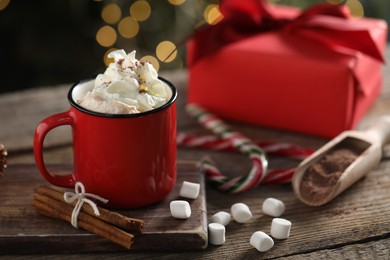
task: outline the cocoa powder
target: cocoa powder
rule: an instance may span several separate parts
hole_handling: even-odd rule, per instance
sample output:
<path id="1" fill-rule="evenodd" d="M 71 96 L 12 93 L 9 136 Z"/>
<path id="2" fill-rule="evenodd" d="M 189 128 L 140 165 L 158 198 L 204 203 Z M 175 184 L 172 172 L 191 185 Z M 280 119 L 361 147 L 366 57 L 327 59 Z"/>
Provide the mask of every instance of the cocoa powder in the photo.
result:
<path id="1" fill-rule="evenodd" d="M 312 203 L 316 203 L 322 201 L 329 196 L 338 180 L 347 167 L 359 156 L 354 150 L 347 148 L 338 148 L 330 151 L 318 161 L 307 168 L 307 169 L 302 178 L 300 186 L 300 193 L 303 198 L 307 201 L 311 201 Z"/>

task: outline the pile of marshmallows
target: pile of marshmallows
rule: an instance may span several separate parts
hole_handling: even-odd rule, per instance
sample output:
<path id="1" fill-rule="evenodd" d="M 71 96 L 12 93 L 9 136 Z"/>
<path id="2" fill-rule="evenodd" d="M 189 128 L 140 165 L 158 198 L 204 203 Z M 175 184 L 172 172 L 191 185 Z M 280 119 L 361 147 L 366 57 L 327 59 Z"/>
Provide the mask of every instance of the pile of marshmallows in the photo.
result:
<path id="1" fill-rule="evenodd" d="M 288 220 L 279 217 L 285 212 L 285 206 L 283 202 L 274 198 L 267 198 L 262 205 L 262 212 L 267 215 L 274 217 L 271 224 L 270 234 L 271 236 L 262 231 L 258 231 L 253 234 L 250 239 L 250 244 L 261 252 L 265 252 L 271 249 L 274 245 L 274 241 L 272 237 L 276 239 L 287 239 L 289 236 L 292 223 Z M 209 237 L 209 243 L 213 245 L 221 245 L 225 243 L 225 228 L 230 222 L 232 217 L 237 223 L 246 223 L 250 221 L 252 217 L 252 214 L 249 207 L 243 203 L 237 203 L 231 206 L 231 213 L 223 211 L 217 212 L 211 217 L 208 225 Z M 185 219 L 189 218 L 191 215 L 191 208 L 188 202 L 184 200 L 175 200 L 170 203 L 171 215 L 176 218 Z M 180 190 L 180 196 L 185 198 L 194 199 L 199 195 L 200 185 L 198 184 L 184 181 Z"/>

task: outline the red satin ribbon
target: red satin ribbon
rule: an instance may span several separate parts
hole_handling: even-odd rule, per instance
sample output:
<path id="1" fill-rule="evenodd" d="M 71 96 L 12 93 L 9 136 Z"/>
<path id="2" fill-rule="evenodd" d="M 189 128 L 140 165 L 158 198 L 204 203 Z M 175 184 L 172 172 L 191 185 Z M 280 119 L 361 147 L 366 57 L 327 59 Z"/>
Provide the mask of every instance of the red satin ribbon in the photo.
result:
<path id="1" fill-rule="evenodd" d="M 358 24 L 349 19 L 349 13 L 345 5 L 320 4 L 303 11 L 299 16 L 290 19 L 286 18 L 280 18 L 273 10 L 272 6 L 265 0 L 220 0 L 220 10 L 224 18 L 215 25 L 205 27 L 197 31 L 192 38 L 195 47 L 194 54 L 189 61 L 189 66 L 197 62 L 197 61 L 214 53 L 225 46 L 253 35 L 274 30 L 281 30 L 287 33 L 319 42 L 331 49 L 337 51 L 340 47 L 364 53 L 381 62 L 385 62 L 378 47 L 370 35 L 369 28 L 360 23 Z"/>

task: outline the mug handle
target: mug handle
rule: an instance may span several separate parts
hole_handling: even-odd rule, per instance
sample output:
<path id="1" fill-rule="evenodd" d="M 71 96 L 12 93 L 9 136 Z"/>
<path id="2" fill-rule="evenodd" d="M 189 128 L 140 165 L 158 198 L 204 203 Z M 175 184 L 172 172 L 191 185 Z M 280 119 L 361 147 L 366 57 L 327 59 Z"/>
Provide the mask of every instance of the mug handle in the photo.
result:
<path id="1" fill-rule="evenodd" d="M 43 146 L 44 140 L 48 132 L 53 129 L 59 126 L 66 125 L 70 125 L 72 128 L 74 124 L 74 119 L 71 115 L 70 109 L 69 111 L 56 114 L 50 116 L 42 120 L 38 125 L 35 131 L 33 149 L 34 147 L 34 155 L 36 163 L 42 175 L 47 181 L 56 186 L 68 188 L 74 188 L 75 184 L 74 174 L 72 173 L 68 175 L 55 175 L 48 171 L 44 162 L 43 153 Z"/>

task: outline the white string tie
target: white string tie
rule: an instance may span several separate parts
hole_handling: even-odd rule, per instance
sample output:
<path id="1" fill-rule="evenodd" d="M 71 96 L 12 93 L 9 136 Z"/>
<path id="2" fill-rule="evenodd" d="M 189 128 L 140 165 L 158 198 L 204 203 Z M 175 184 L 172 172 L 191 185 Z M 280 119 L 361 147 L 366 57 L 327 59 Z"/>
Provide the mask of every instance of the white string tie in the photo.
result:
<path id="1" fill-rule="evenodd" d="M 91 200 L 86 197 L 96 199 L 104 203 L 108 203 L 108 200 L 94 194 L 87 193 L 86 194 L 84 185 L 80 182 L 75 183 L 75 193 L 73 192 L 65 192 L 64 195 L 64 199 L 69 205 L 77 199 L 77 202 L 74 209 L 73 210 L 71 218 L 71 223 L 73 227 L 78 228 L 78 224 L 77 222 L 78 216 L 82 207 L 84 203 L 88 203 L 93 209 L 95 215 L 99 216 L 100 214 L 96 204 Z"/>

